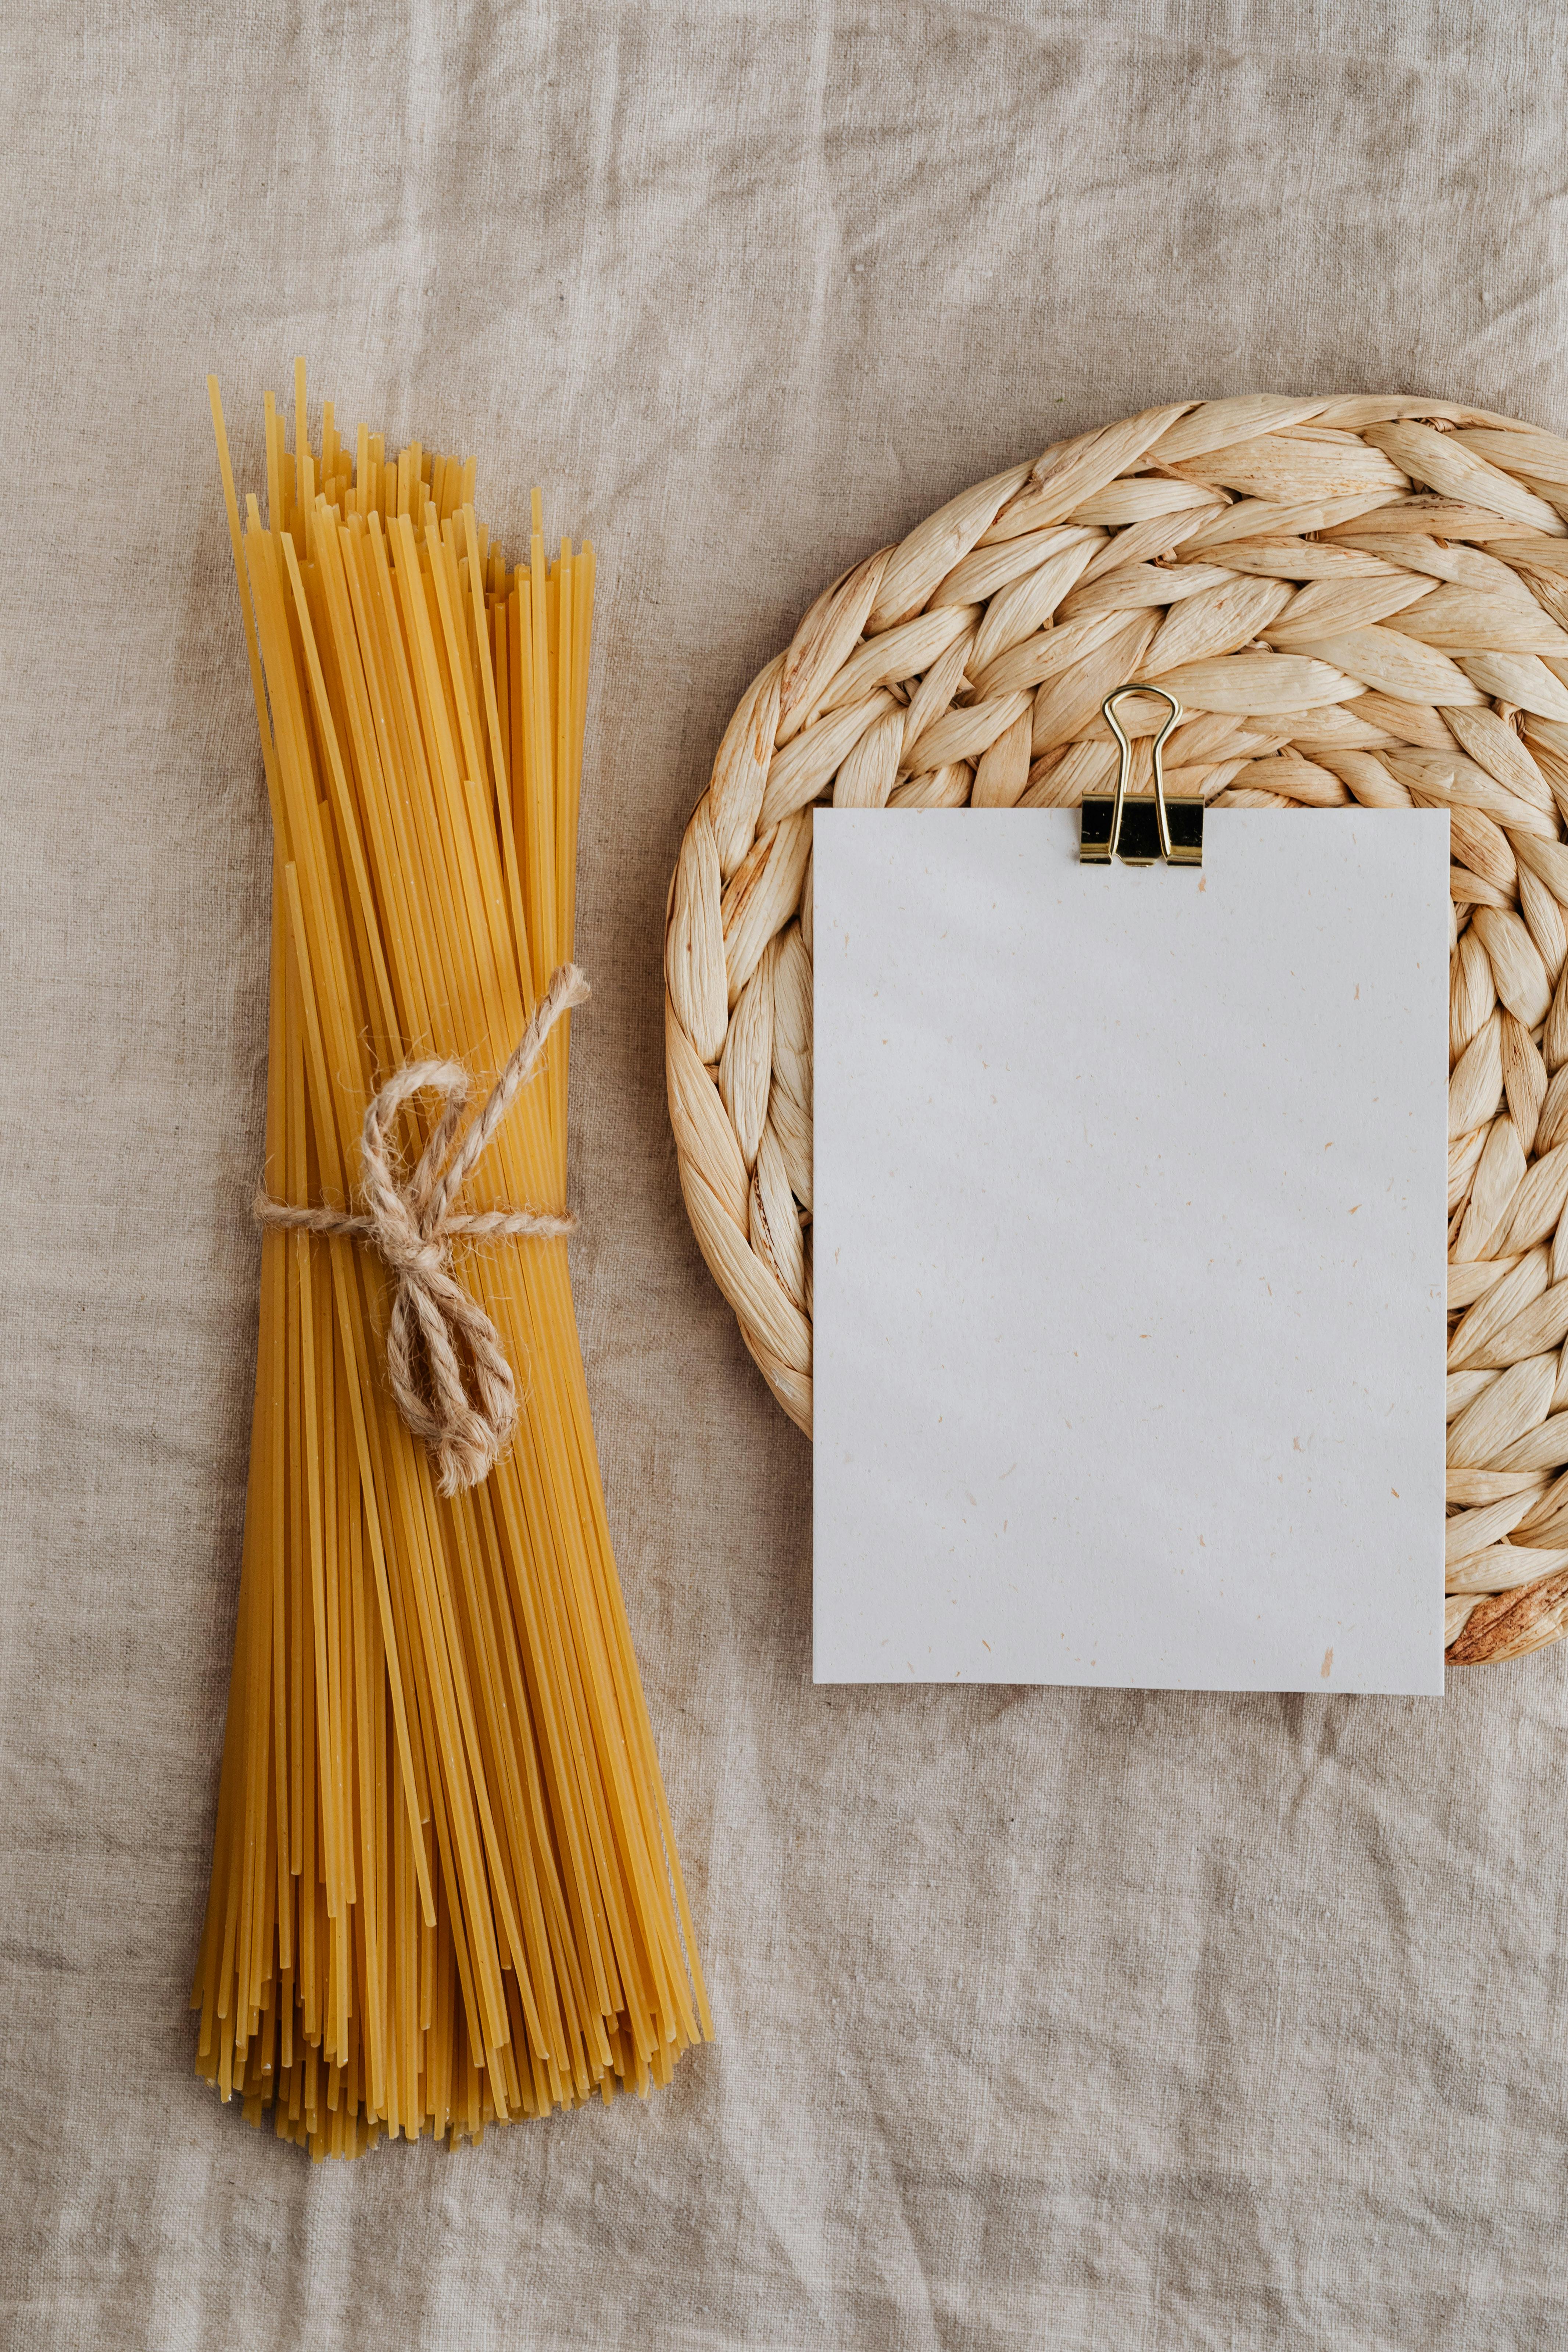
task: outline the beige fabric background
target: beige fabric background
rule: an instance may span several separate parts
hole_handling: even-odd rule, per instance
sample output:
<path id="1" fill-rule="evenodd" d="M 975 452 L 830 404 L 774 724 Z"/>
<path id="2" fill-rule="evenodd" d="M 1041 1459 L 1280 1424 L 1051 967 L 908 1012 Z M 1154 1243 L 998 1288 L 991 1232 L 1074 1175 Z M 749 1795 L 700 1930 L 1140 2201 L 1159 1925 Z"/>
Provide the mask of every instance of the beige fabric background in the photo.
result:
<path id="1" fill-rule="evenodd" d="M 680 1211 L 662 1097 L 658 947 L 668 872 L 730 706 L 821 583 L 968 482 L 1068 431 L 1163 398 L 1256 389 L 1427 389 L 1566 426 L 1564 77 L 1558 10 L 1290 0 L 1107 0 L 1091 11 L 1009 0 L 720 0 L 200 6 L 24 4 L 7 14 L 0 198 L 5 678 L 0 1182 L 0 1748 L 1 2337 L 8 2347 L 1537 2347 L 1561 2337 L 1565 2179 L 1563 1765 L 1568 1648 L 1458 1678 L 1446 1702 L 811 1688 L 807 1450 L 768 1401 L 700 1263 Z M 453 2159 L 425 2146 L 315 2170 L 196 2085 L 184 2001 L 204 1894 L 233 1617 L 255 1316 L 268 840 L 201 377 L 219 369 L 254 481 L 260 396 L 301 349 L 342 416 L 479 452 L 487 512 L 515 531 L 537 477 L 554 521 L 591 530 L 604 567 L 582 884 L 584 958 L 597 985 L 574 1067 L 578 1297 L 619 1556 L 709 1965 L 721 2035 L 657 2100 L 510 2130 Z"/>

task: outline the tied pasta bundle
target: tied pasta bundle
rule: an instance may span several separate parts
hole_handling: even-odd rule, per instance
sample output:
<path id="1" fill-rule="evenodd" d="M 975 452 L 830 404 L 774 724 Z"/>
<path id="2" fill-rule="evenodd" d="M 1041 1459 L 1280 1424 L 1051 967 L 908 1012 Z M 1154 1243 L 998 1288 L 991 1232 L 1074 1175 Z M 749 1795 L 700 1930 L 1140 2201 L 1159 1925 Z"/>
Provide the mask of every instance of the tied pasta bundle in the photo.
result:
<path id="1" fill-rule="evenodd" d="M 464 1209 L 542 1211 L 545 1234 L 481 1232 L 453 1270 L 493 1325 L 517 1383 L 515 1433 L 487 1478 L 455 1492 L 388 1392 L 394 1280 L 359 1234 L 267 1226 L 240 1597 L 208 1904 L 194 1984 L 201 2075 L 316 2156 L 359 2154 L 384 2132 L 479 2139 L 486 2126 L 668 2080 L 680 2050 L 712 2032 L 689 1913 L 607 1529 L 563 1240 L 569 1016 L 562 1017 L 468 1178 Z M 265 1191 L 297 1210 L 347 1211 L 356 1201 L 366 1108 L 389 1076 L 430 1055 L 493 1073 L 557 1003 L 574 935 L 576 839 L 594 576 L 591 545 L 547 563 L 536 490 L 529 555 L 511 569 L 473 510 L 474 461 L 400 451 L 360 425 L 352 458 L 324 405 L 319 448 L 308 442 L 303 362 L 296 362 L 293 452 L 271 395 L 266 397 L 266 523 L 254 495 L 240 514 L 216 380 L 208 381 L 275 836 Z M 388 1120 L 405 1169 L 450 1139 L 437 1105 L 416 1092 Z"/>

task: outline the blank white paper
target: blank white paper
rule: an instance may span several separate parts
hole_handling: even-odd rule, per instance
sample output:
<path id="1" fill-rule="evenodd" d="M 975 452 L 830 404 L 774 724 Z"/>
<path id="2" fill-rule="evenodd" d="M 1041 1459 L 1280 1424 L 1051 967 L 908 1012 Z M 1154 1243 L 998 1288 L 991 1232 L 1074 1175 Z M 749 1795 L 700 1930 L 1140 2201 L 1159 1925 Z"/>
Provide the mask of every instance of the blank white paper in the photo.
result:
<path id="1" fill-rule="evenodd" d="M 1446 813 L 1210 811 L 1202 869 L 1079 866 L 1077 811 L 819 812 L 815 825 L 815 1677 L 821 1682 L 964 1681 L 1437 1694 L 1443 1687 L 1448 886 Z"/>

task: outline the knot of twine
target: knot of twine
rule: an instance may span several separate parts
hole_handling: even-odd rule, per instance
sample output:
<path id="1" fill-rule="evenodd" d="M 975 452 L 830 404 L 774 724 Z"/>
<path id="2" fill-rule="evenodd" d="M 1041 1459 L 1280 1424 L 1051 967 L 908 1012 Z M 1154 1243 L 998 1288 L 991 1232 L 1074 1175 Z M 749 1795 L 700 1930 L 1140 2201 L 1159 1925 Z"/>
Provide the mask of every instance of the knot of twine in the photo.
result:
<path id="1" fill-rule="evenodd" d="M 517 1413 L 514 1377 L 492 1320 L 452 1274 L 451 1245 L 455 1239 L 491 1242 L 509 1236 L 555 1238 L 574 1231 L 574 1218 L 508 1208 L 469 1214 L 452 1205 L 520 1090 L 534 1074 L 546 1040 L 562 1014 L 588 997 L 589 984 L 575 965 L 558 968 L 482 1108 L 452 1150 L 468 1096 L 469 1076 L 455 1060 L 427 1060 L 406 1065 L 387 1080 L 366 1107 L 362 1136 L 361 1213 L 293 1205 L 262 1195 L 255 1205 L 258 1222 L 267 1226 L 363 1241 L 374 1247 L 396 1280 L 385 1353 L 392 1392 L 407 1426 L 431 1449 L 442 1494 L 449 1496 L 483 1480 L 511 1439 Z M 426 1090 L 445 1096 L 445 1108 L 412 1175 L 400 1183 L 396 1149 L 388 1133 L 404 1101 Z"/>

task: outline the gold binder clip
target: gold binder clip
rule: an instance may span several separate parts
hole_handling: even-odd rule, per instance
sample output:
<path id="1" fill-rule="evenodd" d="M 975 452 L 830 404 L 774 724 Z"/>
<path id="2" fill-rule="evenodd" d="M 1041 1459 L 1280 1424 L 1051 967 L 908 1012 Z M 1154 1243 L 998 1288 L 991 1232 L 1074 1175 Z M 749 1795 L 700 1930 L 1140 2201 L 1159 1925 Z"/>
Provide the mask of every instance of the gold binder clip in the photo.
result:
<path id="1" fill-rule="evenodd" d="M 1166 795 L 1162 763 L 1163 745 L 1184 714 L 1175 698 L 1161 687 L 1128 684 L 1116 688 L 1102 703 L 1102 711 L 1121 747 L 1120 769 L 1114 797 L 1108 794 L 1085 795 L 1080 823 L 1080 863 L 1110 863 L 1120 854 L 1124 863 L 1148 866 L 1163 856 L 1169 865 L 1202 865 L 1204 802 L 1196 796 Z M 1152 758 L 1154 793 L 1153 801 L 1128 797 L 1133 748 L 1117 716 L 1116 706 L 1127 697 L 1145 694 L 1158 697 L 1169 706 L 1170 716 L 1154 740 Z"/>

